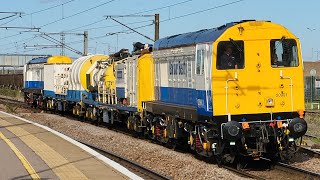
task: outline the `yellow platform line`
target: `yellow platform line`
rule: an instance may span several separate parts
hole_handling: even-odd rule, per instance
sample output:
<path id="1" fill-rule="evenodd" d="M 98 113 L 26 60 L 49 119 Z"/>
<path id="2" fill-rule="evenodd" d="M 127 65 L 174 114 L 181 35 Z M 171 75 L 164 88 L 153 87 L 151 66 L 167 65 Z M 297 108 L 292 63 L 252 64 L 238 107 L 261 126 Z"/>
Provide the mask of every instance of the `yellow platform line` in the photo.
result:
<path id="1" fill-rule="evenodd" d="M 23 127 L 11 126 L 15 124 L 13 124 L 7 121 L 0 118 L 0 125 L 5 126 L 9 126 L 5 128 L 14 134 L 18 137 L 30 148 L 46 163 L 59 178 L 60 179 L 68 179 L 66 180 L 73 179 L 88 179 L 81 171 L 74 166 L 72 162 L 70 162 L 44 142 L 39 139 L 22 128 Z"/>
<path id="2" fill-rule="evenodd" d="M 11 149 L 16 155 L 22 163 L 25 168 L 31 177 L 32 179 L 36 179 L 39 180 L 40 178 L 39 176 L 28 161 L 24 156 L 12 142 L 8 139 L 0 132 L 0 138 L 2 138 Z"/>

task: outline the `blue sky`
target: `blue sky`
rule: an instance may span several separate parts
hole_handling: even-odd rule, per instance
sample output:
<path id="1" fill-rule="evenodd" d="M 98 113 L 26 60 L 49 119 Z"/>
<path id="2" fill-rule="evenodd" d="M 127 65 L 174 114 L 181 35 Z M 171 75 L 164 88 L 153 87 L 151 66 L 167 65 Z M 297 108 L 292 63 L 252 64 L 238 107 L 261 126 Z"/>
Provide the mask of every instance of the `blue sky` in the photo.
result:
<path id="1" fill-rule="evenodd" d="M 213 28 L 229 22 L 247 19 L 268 20 L 285 26 L 300 39 L 303 52 L 303 57 L 305 61 L 312 60 L 316 60 L 318 53 L 320 59 L 320 22 L 318 19 L 318 9 L 320 4 L 319 0 L 298 1 L 294 0 L 270 0 L 266 1 L 258 0 L 178 0 L 174 1 L 166 0 L 72 0 L 8 0 L 2 3 L 0 11 L 15 11 L 26 13 L 20 18 L 9 18 L 4 20 L 0 20 L 0 27 L 9 26 L 32 27 L 41 27 L 40 31 L 46 33 L 59 32 L 64 31 L 70 33 L 83 33 L 84 29 L 89 31 L 89 52 L 94 53 L 106 53 L 114 51 L 117 49 L 126 48 L 132 49 L 132 43 L 138 41 L 146 43 L 152 43 L 149 40 L 135 33 L 129 33 L 125 27 L 121 26 L 109 19 L 105 20 L 105 15 L 123 15 L 139 13 L 141 15 L 160 14 L 160 38 L 180 33 L 194 31 L 206 28 Z M 24 46 L 43 45 L 53 45 L 55 44 L 39 36 L 39 33 L 33 32 L 24 32 L 20 33 L 21 29 L 0 29 L 0 53 L 18 53 L 41 54 L 60 54 L 60 48 L 55 48 L 37 49 L 31 48 L 25 49 Z M 136 30 L 152 38 L 154 37 L 154 28 L 152 24 L 153 17 L 122 17 L 116 19 L 122 22 L 133 28 L 145 26 Z M 79 35 L 65 35 L 65 42 L 71 47 L 79 51 L 83 51 L 83 37 Z M 199 12 L 211 8 L 213 9 L 204 12 L 179 18 L 178 17 L 195 12 Z M 72 57 L 78 57 L 78 55 L 71 51 L 65 50 L 66 54 Z M 161 9 L 151 11 L 150 10 L 175 4 L 182 2 L 181 4 Z M 55 6 L 57 7 L 37 13 L 34 12 Z M 124 32 L 119 34 L 106 36 L 107 33 Z M 60 36 L 52 35 L 53 38 L 60 40 Z M 5 17 L 5 14 L 0 14 L 0 17 Z M 79 13 L 86 10 L 89 10 L 83 13 Z"/>

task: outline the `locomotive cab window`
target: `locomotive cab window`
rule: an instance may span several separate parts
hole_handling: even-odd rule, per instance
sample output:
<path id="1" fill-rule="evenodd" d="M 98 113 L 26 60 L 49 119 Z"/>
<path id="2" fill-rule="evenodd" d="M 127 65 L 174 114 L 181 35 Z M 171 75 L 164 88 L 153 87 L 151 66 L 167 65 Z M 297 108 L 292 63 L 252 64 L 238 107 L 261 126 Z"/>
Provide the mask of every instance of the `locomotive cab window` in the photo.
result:
<path id="1" fill-rule="evenodd" d="M 293 39 L 287 39 L 281 38 L 283 39 L 274 39 L 270 41 L 270 47 L 271 61 L 271 65 L 273 68 L 280 67 L 296 67 L 299 65 L 298 56 L 297 44 L 295 40 Z"/>
<path id="2" fill-rule="evenodd" d="M 123 71 L 119 70 L 118 70 L 116 74 L 116 78 L 118 79 L 122 79 L 123 77 Z"/>
<path id="3" fill-rule="evenodd" d="M 218 70 L 237 69 L 243 69 L 244 67 L 244 42 L 242 41 L 235 41 L 231 39 L 229 40 L 231 41 L 225 41 L 219 42 L 217 50 L 217 68 Z"/>

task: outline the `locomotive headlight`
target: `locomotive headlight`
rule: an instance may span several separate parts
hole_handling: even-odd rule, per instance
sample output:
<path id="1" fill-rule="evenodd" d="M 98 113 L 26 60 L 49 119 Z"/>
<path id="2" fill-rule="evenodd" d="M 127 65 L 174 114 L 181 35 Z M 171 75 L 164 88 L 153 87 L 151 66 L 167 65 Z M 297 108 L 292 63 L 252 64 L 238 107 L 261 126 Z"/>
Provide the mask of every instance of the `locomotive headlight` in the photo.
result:
<path id="1" fill-rule="evenodd" d="M 223 132 L 224 138 L 230 140 L 235 141 L 241 138 L 242 136 L 242 129 L 240 123 L 239 123 L 235 121 L 230 121 L 226 123 L 223 128 Z"/>
<path id="2" fill-rule="evenodd" d="M 306 133 L 307 129 L 307 125 L 306 121 L 302 118 L 296 118 L 292 119 L 288 126 L 288 128 L 290 131 L 290 136 L 294 138 L 298 138 L 303 136 Z"/>
<path id="3" fill-rule="evenodd" d="M 266 101 L 266 105 L 267 107 L 271 107 L 274 106 L 274 99 L 272 98 L 268 98 Z"/>

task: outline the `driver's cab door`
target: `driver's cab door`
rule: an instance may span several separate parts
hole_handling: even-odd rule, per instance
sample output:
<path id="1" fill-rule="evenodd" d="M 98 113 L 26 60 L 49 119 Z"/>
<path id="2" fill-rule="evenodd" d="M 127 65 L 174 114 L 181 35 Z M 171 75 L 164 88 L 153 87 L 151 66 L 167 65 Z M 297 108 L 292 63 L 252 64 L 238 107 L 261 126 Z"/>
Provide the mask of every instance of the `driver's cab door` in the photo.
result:
<path id="1" fill-rule="evenodd" d="M 212 116 L 212 102 L 211 81 L 211 74 L 212 48 L 212 44 L 197 44 L 196 46 L 195 67 L 195 80 L 196 96 L 197 110 L 198 114 L 206 116 Z"/>

